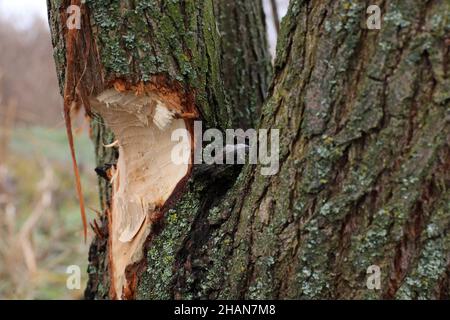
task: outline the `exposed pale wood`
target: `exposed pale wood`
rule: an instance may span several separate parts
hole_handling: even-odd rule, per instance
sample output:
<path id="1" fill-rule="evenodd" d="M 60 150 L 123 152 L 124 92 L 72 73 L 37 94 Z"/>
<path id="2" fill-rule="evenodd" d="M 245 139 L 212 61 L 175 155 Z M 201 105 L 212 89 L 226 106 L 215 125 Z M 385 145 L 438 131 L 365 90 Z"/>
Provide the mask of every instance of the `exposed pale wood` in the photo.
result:
<path id="1" fill-rule="evenodd" d="M 119 151 L 119 159 L 112 175 L 113 195 L 110 217 L 110 262 L 112 267 L 114 290 L 117 298 L 121 298 L 124 287 L 128 286 L 125 275 L 127 266 L 134 264 L 142 258 L 143 245 L 151 229 L 151 218 L 152 214 L 158 213 L 172 194 L 180 181 L 188 174 L 189 168 L 188 163 L 176 164 L 171 160 L 172 150 L 179 142 L 171 140 L 172 132 L 178 129 L 186 129 L 185 121 L 181 119 L 174 119 L 175 110 L 168 107 L 155 95 L 145 94 L 138 96 L 133 92 L 119 92 L 110 88 L 91 101 L 95 111 L 99 113 L 115 134 Z M 190 141 L 183 141 L 185 150 L 190 153 L 191 145 Z"/>

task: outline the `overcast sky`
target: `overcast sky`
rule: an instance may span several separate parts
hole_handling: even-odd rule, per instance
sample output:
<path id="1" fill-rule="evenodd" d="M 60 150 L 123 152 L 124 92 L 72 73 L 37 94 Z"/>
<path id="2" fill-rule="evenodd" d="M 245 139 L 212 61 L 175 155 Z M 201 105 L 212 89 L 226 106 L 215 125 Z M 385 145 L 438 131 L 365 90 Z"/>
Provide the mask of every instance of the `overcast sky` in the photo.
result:
<path id="1" fill-rule="evenodd" d="M 46 22 L 47 17 L 46 6 L 46 0 L 0 0 L 0 13 L 5 16 L 10 18 L 15 23 L 17 27 L 27 28 L 33 20 L 33 17 L 38 16 L 42 17 Z M 268 25 L 268 32 L 270 41 L 271 51 L 274 52 L 274 45 L 276 37 L 271 18 Z M 278 0 L 280 15 L 284 15 L 287 9 L 288 0 Z M 271 13 L 268 0 L 264 0 L 266 12 L 270 18 Z"/>
<path id="2" fill-rule="evenodd" d="M 46 5 L 46 0 L 0 0 L 0 11 L 2 15 L 12 18 L 12 21 L 16 22 L 18 26 L 22 27 L 26 26 L 33 20 L 32 18 L 37 15 L 47 20 Z"/>
<path id="3" fill-rule="evenodd" d="M 36 15 L 40 16 L 46 19 L 47 15 L 46 8 L 46 0 L 0 0 L 0 11 L 3 15 L 12 17 L 19 25 L 26 25 L 33 19 L 29 19 Z M 288 1 L 284 0 L 279 0 L 280 10 L 280 14 L 283 16 L 287 8 Z M 267 0 L 264 2 L 268 2 Z"/>

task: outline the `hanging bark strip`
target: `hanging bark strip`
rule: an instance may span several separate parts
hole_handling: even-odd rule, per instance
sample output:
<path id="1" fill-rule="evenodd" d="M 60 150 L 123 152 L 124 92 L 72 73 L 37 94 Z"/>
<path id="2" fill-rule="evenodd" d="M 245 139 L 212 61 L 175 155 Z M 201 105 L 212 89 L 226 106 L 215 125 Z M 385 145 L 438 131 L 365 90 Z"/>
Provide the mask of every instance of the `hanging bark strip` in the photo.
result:
<path id="1" fill-rule="evenodd" d="M 65 76 L 64 97 L 64 115 L 65 123 L 69 144 L 75 177 L 76 189 L 78 197 L 83 225 L 84 240 L 86 241 L 87 237 L 87 223 L 85 209 L 84 198 L 80 179 L 80 175 L 75 152 L 71 116 L 71 110 L 76 108 L 78 102 L 76 96 L 76 78 L 75 74 L 76 70 L 75 63 L 75 49 L 76 43 L 79 37 L 79 30 L 75 28 L 68 29 L 66 41 L 66 58 L 67 64 Z M 80 0 L 72 0 L 71 5 L 81 6 Z M 83 102 L 85 99 L 81 99 Z"/>

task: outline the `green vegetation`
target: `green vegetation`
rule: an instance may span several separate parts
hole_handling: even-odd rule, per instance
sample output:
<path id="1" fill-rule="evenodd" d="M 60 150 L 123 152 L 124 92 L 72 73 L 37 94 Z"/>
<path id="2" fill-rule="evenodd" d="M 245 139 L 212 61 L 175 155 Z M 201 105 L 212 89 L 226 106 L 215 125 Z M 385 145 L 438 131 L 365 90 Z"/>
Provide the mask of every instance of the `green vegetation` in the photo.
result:
<path id="1" fill-rule="evenodd" d="M 8 206 L 16 211 L 13 221 L 8 221 L 8 218 L 0 218 L 0 229 L 3 236 L 0 242 L 0 279 L 0 299 L 16 298 L 37 299 L 81 299 L 87 278 L 86 270 L 88 245 L 83 242 L 82 229 L 77 199 L 74 190 L 74 183 L 66 136 L 64 128 L 22 127 L 13 130 L 11 140 L 3 168 L 6 168 L 7 178 L 2 180 L 0 174 L 0 194 L 7 196 L 7 203 L 4 208 L 0 202 L 0 212 Z M 76 147 L 87 206 L 95 209 L 99 208 L 94 167 L 95 160 L 92 143 L 84 130 L 81 134 L 76 134 Z M 66 285 L 67 275 L 66 270 L 69 265 L 78 265 L 81 269 L 81 290 L 67 290 Z M 30 232 L 25 232 L 26 225 L 31 225 Z M 95 217 L 91 210 L 90 221 Z M 3 183 L 6 187 L 6 191 L 1 189 Z M 29 245 L 30 253 L 25 249 Z"/>

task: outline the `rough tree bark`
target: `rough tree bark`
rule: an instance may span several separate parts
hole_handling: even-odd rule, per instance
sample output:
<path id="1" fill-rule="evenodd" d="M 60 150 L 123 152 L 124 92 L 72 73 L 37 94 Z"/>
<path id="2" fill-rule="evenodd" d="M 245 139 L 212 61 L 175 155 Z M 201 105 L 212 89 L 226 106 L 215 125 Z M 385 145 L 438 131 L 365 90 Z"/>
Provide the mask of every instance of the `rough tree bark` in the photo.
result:
<path id="1" fill-rule="evenodd" d="M 245 166 L 241 172 L 237 169 L 215 178 L 194 175 L 186 185 L 182 195 L 170 208 L 161 222 L 153 231 L 146 246 L 145 267 L 140 268 L 132 297 L 144 299 L 195 298 L 449 298 L 450 278 L 450 148 L 449 106 L 450 101 L 449 58 L 450 5 L 446 0 L 415 1 L 374 1 L 381 7 L 383 18 L 381 30 L 365 29 L 367 1 L 293 1 L 282 23 L 273 80 L 262 110 L 261 128 L 280 129 L 280 172 L 268 178 L 260 175 L 260 166 Z M 154 1 L 134 1 L 144 8 L 149 26 L 166 23 L 173 28 L 152 28 L 158 43 L 171 43 L 170 50 L 157 51 L 148 64 L 167 68 L 130 71 L 129 59 L 123 59 L 127 36 L 146 37 L 131 25 L 123 27 L 121 22 L 127 14 L 139 19 L 125 8 L 104 7 L 105 1 L 86 1 L 92 30 L 90 39 L 99 49 L 99 62 L 111 78 L 134 76 L 130 81 L 148 80 L 144 76 L 162 73 L 176 79 L 183 65 L 176 50 L 194 50 L 187 62 L 190 71 L 177 80 L 188 90 L 195 87 L 197 94 L 195 102 L 209 126 L 217 126 L 222 129 L 236 121 L 226 99 L 233 82 L 222 78 L 239 76 L 220 71 L 221 47 L 211 1 L 192 2 L 186 7 L 175 1 L 161 2 L 158 9 L 148 5 Z M 103 236 L 96 239 L 91 247 L 87 298 L 109 298 L 106 214 L 103 218 Z M 64 39 L 60 18 L 65 3 L 48 1 L 59 77 L 64 78 Z M 96 143 L 99 166 L 113 162 L 118 155 L 102 147 L 102 142 L 112 142 L 112 137 L 101 123 L 93 122 L 93 136 Z M 369 290 L 366 286 L 366 270 L 371 264 L 381 267 L 381 290 Z M 102 198 L 107 212 L 109 195 L 106 181 L 101 181 Z M 261 26 L 248 27 L 250 32 L 261 32 Z M 261 85 L 264 92 L 264 81 L 257 79 L 254 86 Z M 143 41 L 153 46 L 153 36 Z M 252 70 L 242 58 L 245 70 Z M 163 63 L 153 61 L 163 58 Z"/>

